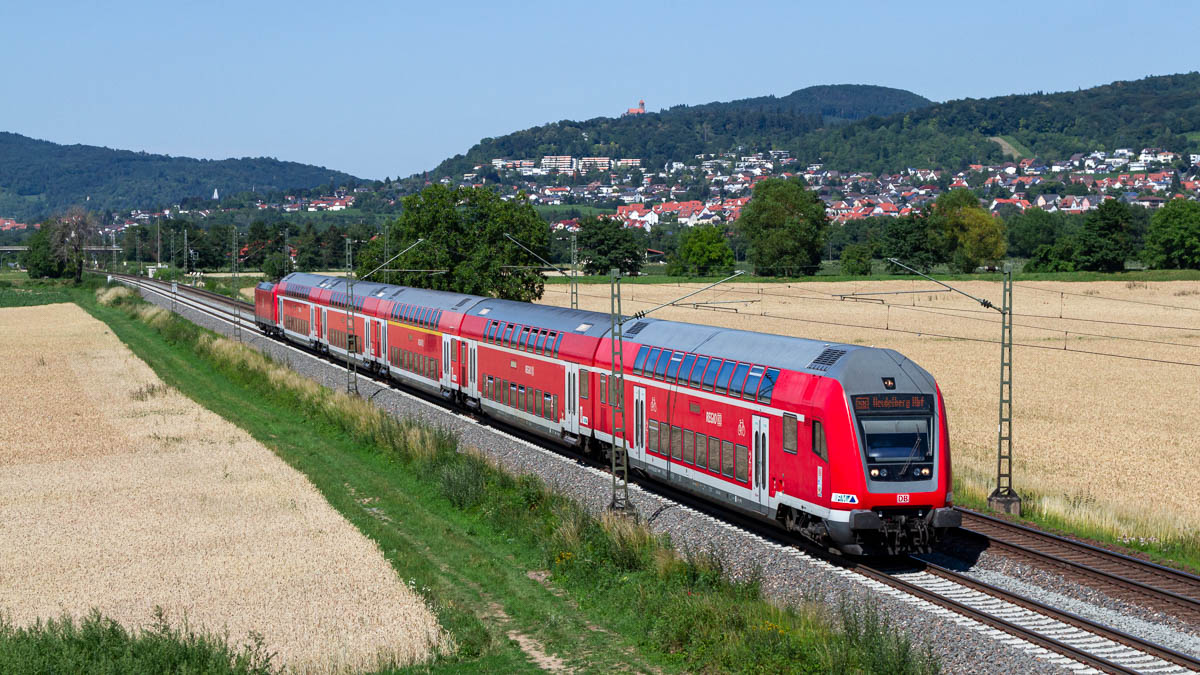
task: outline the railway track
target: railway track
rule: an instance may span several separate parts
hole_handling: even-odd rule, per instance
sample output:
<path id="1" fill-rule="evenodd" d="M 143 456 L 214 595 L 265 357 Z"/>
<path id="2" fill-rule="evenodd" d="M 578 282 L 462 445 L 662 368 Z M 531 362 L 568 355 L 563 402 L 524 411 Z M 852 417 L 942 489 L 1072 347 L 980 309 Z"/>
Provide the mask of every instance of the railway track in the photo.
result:
<path id="1" fill-rule="evenodd" d="M 963 517 L 962 530 L 987 539 L 990 549 L 1049 568 L 1098 588 L 1111 596 L 1155 609 L 1195 624 L 1200 624 L 1200 577 L 1181 571 L 967 509 L 960 508 Z"/>
<path id="2" fill-rule="evenodd" d="M 1153 673 L 1163 675 L 1200 671 L 1200 660 L 1067 612 L 987 584 L 945 568 L 911 558 L 899 568 L 887 568 L 817 553 L 809 544 L 798 545 L 764 523 L 725 510 L 668 487 L 640 482 L 642 488 L 677 502 L 708 517 L 730 523 L 778 546 L 796 550 L 797 555 L 811 555 L 877 585 L 934 605 L 1057 654 L 1102 673 Z M 252 304 L 202 289 L 180 285 L 174 292 L 171 283 L 127 275 L 112 275 L 122 281 L 228 323 L 239 322 L 243 329 L 256 331 Z M 964 526 L 983 515 L 965 511 Z M 310 351 L 290 343 L 281 343 L 318 358 Z M 378 380 L 378 384 L 409 393 L 393 384 Z M 519 435 L 525 440 L 545 447 L 543 442 L 531 440 L 527 434 Z M 433 403 L 429 397 L 419 396 L 423 400 Z M 1079 543 L 1057 537 L 1070 544 Z"/>

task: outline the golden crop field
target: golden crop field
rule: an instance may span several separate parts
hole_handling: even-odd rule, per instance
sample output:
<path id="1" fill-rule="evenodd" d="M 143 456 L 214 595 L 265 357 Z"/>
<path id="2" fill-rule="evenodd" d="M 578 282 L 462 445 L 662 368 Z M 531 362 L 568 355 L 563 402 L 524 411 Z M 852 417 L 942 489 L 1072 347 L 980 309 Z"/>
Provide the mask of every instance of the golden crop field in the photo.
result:
<path id="1" fill-rule="evenodd" d="M 1162 537 L 1195 536 L 1200 530 L 1200 466 L 1194 449 L 1200 433 L 1197 399 L 1200 359 L 1200 281 L 1179 282 L 1019 282 L 1014 289 L 1014 484 L 1047 513 L 1096 526 L 1119 536 Z M 932 372 L 946 397 L 955 470 L 961 488 L 985 496 L 994 486 L 999 389 L 999 314 L 929 281 L 853 282 L 849 283 L 727 284 L 686 300 L 687 306 L 665 308 L 654 317 L 895 349 Z M 678 298 L 703 284 L 623 285 L 623 308 L 627 315 Z M 609 312 L 608 286 L 580 286 L 581 308 Z M 996 280 L 952 283 L 970 294 L 1000 303 L 1002 285 Z M 543 302 L 569 306 L 567 285 L 548 285 Z M 1085 351 L 1195 364 L 1185 365 L 1093 355 Z M 842 300 L 838 294 L 919 291 Z"/>
<path id="2" fill-rule="evenodd" d="M 385 662 L 409 664 L 425 660 L 448 639 L 422 598 L 400 580 L 377 546 L 339 515 L 306 478 L 245 432 L 167 386 L 100 322 L 73 304 L 0 309 L 0 585 L 0 611 L 19 625 L 68 613 L 79 618 L 95 608 L 130 628 L 150 625 L 156 605 L 164 608 L 169 620 L 219 635 L 227 632 L 233 646 L 244 644 L 252 631 L 262 634 L 277 663 L 297 672 L 325 672 L 370 668 Z"/>

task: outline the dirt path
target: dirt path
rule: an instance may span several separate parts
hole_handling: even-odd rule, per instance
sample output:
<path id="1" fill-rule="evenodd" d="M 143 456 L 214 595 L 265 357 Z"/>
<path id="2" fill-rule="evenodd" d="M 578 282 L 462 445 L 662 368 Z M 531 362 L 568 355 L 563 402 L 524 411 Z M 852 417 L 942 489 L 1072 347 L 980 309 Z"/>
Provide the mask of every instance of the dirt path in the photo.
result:
<path id="1" fill-rule="evenodd" d="M 1021 159 L 1023 155 L 1011 143 L 999 136 L 989 137 L 989 140 L 996 142 L 1001 148 L 1005 156 L 1008 156 L 1014 159 Z"/>

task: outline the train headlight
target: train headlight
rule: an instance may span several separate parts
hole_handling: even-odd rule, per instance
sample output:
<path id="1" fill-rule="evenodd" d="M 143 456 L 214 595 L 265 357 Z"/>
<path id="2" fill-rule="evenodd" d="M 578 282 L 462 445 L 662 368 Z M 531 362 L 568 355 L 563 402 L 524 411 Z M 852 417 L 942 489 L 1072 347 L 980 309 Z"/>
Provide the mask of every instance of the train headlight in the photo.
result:
<path id="1" fill-rule="evenodd" d="M 927 477 L 931 475 L 931 471 L 930 468 L 923 468 L 919 471 L 921 475 Z"/>
<path id="2" fill-rule="evenodd" d="M 874 468 L 870 470 L 870 476 L 873 478 L 878 478 L 880 473 L 879 470 Z"/>
<path id="3" fill-rule="evenodd" d="M 885 478 L 888 476 L 888 470 L 885 468 L 878 470 L 880 471 L 880 475 Z"/>

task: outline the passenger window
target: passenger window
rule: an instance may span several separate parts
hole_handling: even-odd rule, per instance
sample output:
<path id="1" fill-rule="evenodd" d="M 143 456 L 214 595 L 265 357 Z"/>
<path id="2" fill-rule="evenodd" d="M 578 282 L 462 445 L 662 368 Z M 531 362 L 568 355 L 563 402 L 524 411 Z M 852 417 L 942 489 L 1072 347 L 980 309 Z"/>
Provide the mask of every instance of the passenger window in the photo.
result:
<path id="1" fill-rule="evenodd" d="M 644 364 L 643 374 L 649 377 L 653 377 L 654 369 L 661 352 L 661 350 L 657 348 L 651 348 Z"/>
<path id="2" fill-rule="evenodd" d="M 557 356 L 561 347 L 563 335 L 562 333 L 557 333 L 555 337 L 554 344 L 553 353 Z"/>
<path id="3" fill-rule="evenodd" d="M 709 357 L 700 356 L 692 369 L 689 382 L 692 387 L 699 388 L 702 380 L 704 371 L 709 360 Z"/>
<path id="4" fill-rule="evenodd" d="M 510 324 L 505 326 L 503 336 L 501 342 L 506 345 L 510 342 L 512 333 L 515 325 Z"/>
<path id="5" fill-rule="evenodd" d="M 677 426 L 671 426 L 671 455 L 673 459 L 679 460 L 682 456 L 682 429 Z"/>
<path id="6" fill-rule="evenodd" d="M 704 373 L 702 388 L 707 391 L 713 391 L 717 374 L 722 362 L 721 359 L 713 358 L 710 361 Z"/>
<path id="7" fill-rule="evenodd" d="M 739 444 L 736 447 L 736 473 L 735 477 L 737 481 L 744 482 L 748 480 L 748 451 L 747 446 Z"/>
<path id="8" fill-rule="evenodd" d="M 636 374 L 641 374 L 648 354 L 650 350 L 650 348 L 646 346 L 642 346 L 638 352 L 633 369 Z"/>
<path id="9" fill-rule="evenodd" d="M 696 360 L 696 355 L 692 354 L 685 355 L 685 357 L 679 369 L 677 380 L 679 384 L 687 386 L 688 382 L 688 379 Z"/>
<path id="10" fill-rule="evenodd" d="M 544 351 L 547 335 L 547 331 L 543 330 L 539 334 L 536 347 L 536 352 L 540 354 L 544 353 Z"/>
<path id="11" fill-rule="evenodd" d="M 552 397 L 552 420 L 559 420 L 559 395 L 555 394 Z"/>
<path id="12" fill-rule="evenodd" d="M 750 367 L 749 364 L 743 363 L 738 365 L 732 378 L 729 384 L 729 394 L 735 396 L 741 396 L 747 373 Z"/>
<path id="13" fill-rule="evenodd" d="M 652 419 L 648 421 L 648 449 L 654 452 L 658 452 L 657 442 L 658 434 L 658 422 Z"/>
<path id="14" fill-rule="evenodd" d="M 757 399 L 759 403 L 770 404 L 774 385 L 780 371 L 777 369 L 768 369 L 764 375 L 761 384 L 757 393 Z"/>
<path id="15" fill-rule="evenodd" d="M 825 436 L 823 432 L 823 428 L 821 422 L 813 419 L 812 426 L 813 430 L 812 443 L 813 452 L 824 460 L 828 461 L 828 453 Z"/>
<path id="16" fill-rule="evenodd" d="M 722 366 L 719 374 L 717 378 L 715 388 L 718 393 L 728 393 L 728 389 L 729 381 L 736 367 L 736 363 L 732 361 L 726 361 Z"/>
<path id="17" fill-rule="evenodd" d="M 669 364 L 674 354 L 668 350 L 663 350 L 659 358 L 655 368 L 654 375 L 656 379 L 664 379 Z"/>
<path id="18" fill-rule="evenodd" d="M 684 429 L 683 434 L 683 461 L 689 464 L 693 464 L 695 455 L 695 435 L 693 431 Z"/>
<path id="19" fill-rule="evenodd" d="M 696 441 L 696 450 L 695 463 L 698 468 L 707 468 L 708 440 L 706 434 L 696 433 L 695 437 Z"/>
<path id="20" fill-rule="evenodd" d="M 742 397 L 749 400 L 755 400 L 755 394 L 757 393 L 762 374 L 765 369 L 761 366 L 754 366 L 750 371 L 745 384 Z"/>
<path id="21" fill-rule="evenodd" d="M 722 451 L 722 473 L 726 476 L 731 478 L 734 474 L 734 450 L 733 443 L 729 441 L 721 441 Z"/>
<path id="22" fill-rule="evenodd" d="M 669 382 L 675 382 L 678 374 L 679 368 L 685 354 L 679 352 L 675 352 L 670 359 L 666 373 L 666 377 Z"/>
<path id="23" fill-rule="evenodd" d="M 535 390 L 534 397 L 534 411 L 537 416 L 542 416 L 543 412 L 542 405 L 543 402 L 542 397 L 542 392 L 539 390 Z"/>
<path id="24" fill-rule="evenodd" d="M 522 329 L 518 346 L 521 350 L 525 349 L 528 342 L 529 337 L 530 329 L 529 327 L 523 327 Z"/>
<path id="25" fill-rule="evenodd" d="M 797 440 L 798 418 L 794 414 L 785 413 L 782 417 L 782 431 L 781 446 L 784 451 L 791 454 L 797 454 Z"/>
<path id="26" fill-rule="evenodd" d="M 607 383 L 608 379 L 606 374 L 599 374 L 599 380 L 600 402 L 603 405 L 607 403 L 607 394 L 608 390 Z"/>
<path id="27" fill-rule="evenodd" d="M 579 395 L 580 399 L 589 399 L 589 371 L 580 369 L 579 374 Z"/>

